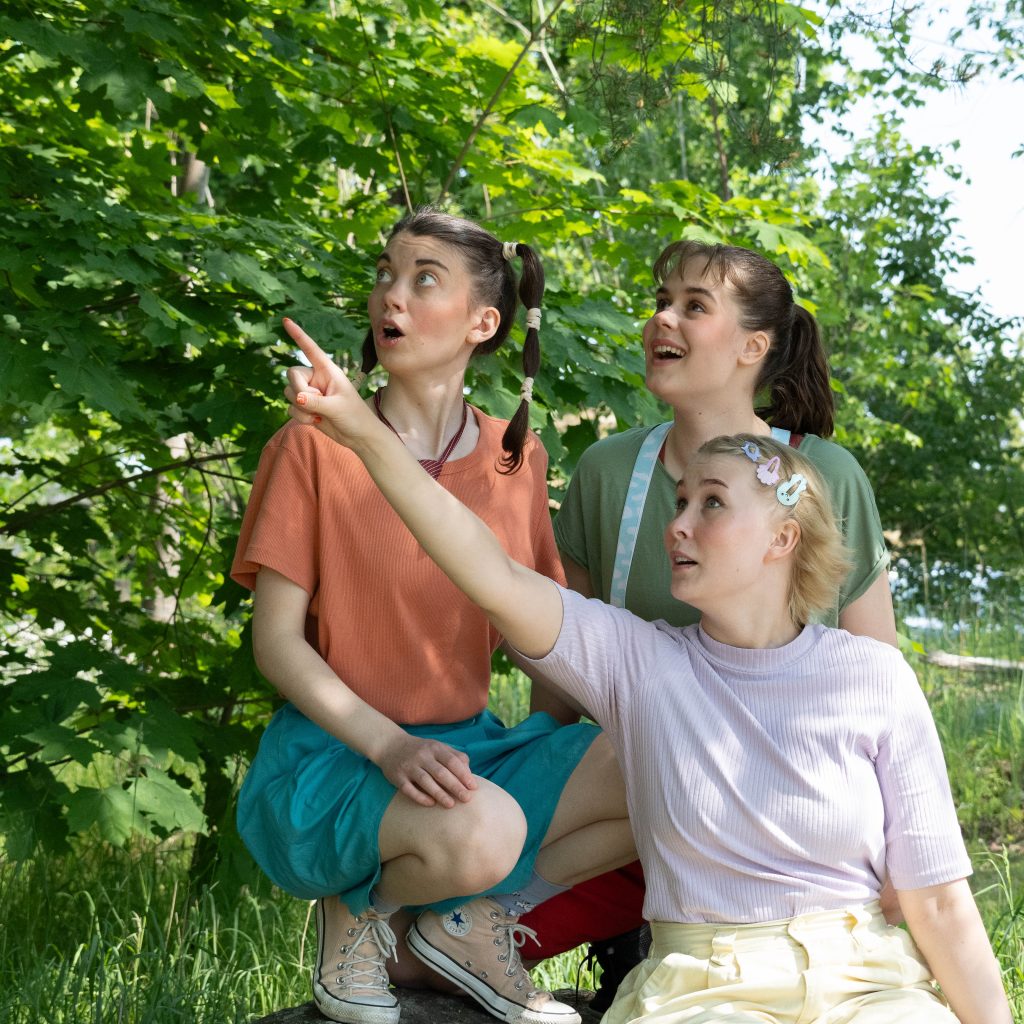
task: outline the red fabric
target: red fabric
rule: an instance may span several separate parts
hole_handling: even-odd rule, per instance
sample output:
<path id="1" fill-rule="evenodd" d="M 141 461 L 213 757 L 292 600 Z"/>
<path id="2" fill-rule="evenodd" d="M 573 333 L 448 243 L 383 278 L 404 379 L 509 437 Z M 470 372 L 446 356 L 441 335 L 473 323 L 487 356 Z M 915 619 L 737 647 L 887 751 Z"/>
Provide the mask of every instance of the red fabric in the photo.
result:
<path id="1" fill-rule="evenodd" d="M 521 924 L 536 930 L 541 945 L 540 949 L 532 943 L 522 951 L 532 959 L 544 959 L 586 943 L 594 942 L 620 935 L 637 928 L 643 923 L 642 910 L 645 893 L 645 883 L 640 861 L 586 881 L 545 902 L 521 919 Z"/>

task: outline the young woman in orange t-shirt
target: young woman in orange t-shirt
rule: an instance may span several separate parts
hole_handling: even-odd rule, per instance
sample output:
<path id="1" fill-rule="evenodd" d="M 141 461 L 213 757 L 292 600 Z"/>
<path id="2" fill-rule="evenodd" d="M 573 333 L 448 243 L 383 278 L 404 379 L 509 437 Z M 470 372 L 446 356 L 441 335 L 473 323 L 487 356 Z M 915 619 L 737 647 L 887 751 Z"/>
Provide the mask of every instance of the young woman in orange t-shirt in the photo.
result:
<path id="1" fill-rule="evenodd" d="M 491 654 L 501 639 L 484 617 L 424 555 L 353 454 L 330 441 L 300 415 L 271 439 L 262 455 L 231 575 L 255 591 L 254 648 L 260 670 L 288 701 L 268 726 L 239 796 L 239 830 L 255 858 L 274 883 L 297 896 L 317 900 L 318 953 L 313 982 L 316 1003 L 329 1018 L 351 1024 L 396 1024 L 399 1012 L 385 964 L 400 941 L 394 932 L 405 914 L 411 951 L 503 1020 L 566 1024 L 580 1020 L 572 1008 L 533 988 L 517 953 L 529 931 L 519 924 L 519 915 L 568 886 L 635 858 L 621 779 L 609 744 L 590 724 L 561 727 L 541 713 L 508 730 L 486 708 Z M 528 245 L 503 243 L 473 223 L 428 209 L 399 221 L 377 261 L 362 370 L 381 364 L 389 383 L 366 401 L 431 475 L 491 525 L 513 557 L 562 582 L 547 507 L 546 454 L 527 424 L 532 381 L 538 365 L 543 268 Z M 524 267 L 517 291 L 528 311 L 520 408 L 509 425 L 488 417 L 464 401 L 465 372 L 471 356 L 494 351 L 508 335 L 517 306 L 516 258 Z M 289 392 L 328 393 L 331 381 L 313 370 L 291 371 Z"/>

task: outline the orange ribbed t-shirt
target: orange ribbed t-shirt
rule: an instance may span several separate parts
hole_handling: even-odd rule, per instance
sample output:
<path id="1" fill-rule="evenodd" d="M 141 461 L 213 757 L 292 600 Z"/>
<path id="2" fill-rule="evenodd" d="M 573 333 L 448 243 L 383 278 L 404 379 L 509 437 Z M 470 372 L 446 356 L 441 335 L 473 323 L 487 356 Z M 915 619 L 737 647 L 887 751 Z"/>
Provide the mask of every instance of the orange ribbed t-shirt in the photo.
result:
<path id="1" fill-rule="evenodd" d="M 310 595 L 306 636 L 342 681 L 361 698 L 399 724 L 455 723 L 483 711 L 487 703 L 491 654 L 501 639 L 482 613 L 434 565 L 380 493 L 357 456 L 313 428 L 290 423 L 273 436 L 262 452 L 230 575 L 251 590 L 260 567 L 266 565 L 298 584 Z M 485 520 L 512 558 L 564 583 L 550 524 L 546 480 L 547 454 L 536 436 L 529 436 L 520 471 L 506 476 L 497 471 L 505 423 L 473 409 L 481 433 L 473 453 L 444 465 L 438 482 Z"/>

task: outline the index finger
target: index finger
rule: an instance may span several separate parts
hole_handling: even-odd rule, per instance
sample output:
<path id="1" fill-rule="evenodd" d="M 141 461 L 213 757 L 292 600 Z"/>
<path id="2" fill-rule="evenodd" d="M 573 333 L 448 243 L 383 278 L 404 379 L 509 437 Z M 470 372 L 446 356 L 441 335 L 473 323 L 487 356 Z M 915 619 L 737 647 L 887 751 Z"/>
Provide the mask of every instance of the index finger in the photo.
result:
<path id="1" fill-rule="evenodd" d="M 321 349 L 317 343 L 292 320 L 286 317 L 281 319 L 284 328 L 310 362 L 314 369 L 319 369 L 329 372 L 331 367 L 335 365 L 330 356 Z"/>

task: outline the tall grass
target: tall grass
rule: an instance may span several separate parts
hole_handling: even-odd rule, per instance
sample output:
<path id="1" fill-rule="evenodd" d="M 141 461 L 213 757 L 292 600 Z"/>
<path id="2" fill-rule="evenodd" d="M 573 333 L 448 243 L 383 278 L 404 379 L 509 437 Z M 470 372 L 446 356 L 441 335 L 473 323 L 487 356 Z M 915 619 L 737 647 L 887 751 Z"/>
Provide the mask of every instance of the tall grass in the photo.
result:
<path id="1" fill-rule="evenodd" d="M 241 1024 L 307 1000 L 315 941 L 307 903 L 287 897 L 268 885 L 230 895 L 190 887 L 187 851 L 181 845 L 123 852 L 85 843 L 68 857 L 41 857 L 19 866 L 0 860 L 0 1022 L 8 1024 Z M 937 669 L 912 655 L 929 698 L 946 754 L 954 795 L 976 869 L 972 884 L 1002 969 L 1016 1020 L 1024 1019 L 1024 680 L 1013 674 L 978 676 Z M 945 628 L 941 637 L 919 633 L 926 647 L 1020 659 L 1022 648 L 1019 627 L 1010 621 L 994 631 L 990 622 Z M 519 721 L 527 712 L 528 700 L 523 679 L 511 671 L 495 679 L 491 707 L 507 722 Z M 534 973 L 538 983 L 553 988 L 575 987 L 582 951 L 550 960 Z M 586 969 L 578 979 L 585 988 L 593 984 Z"/>
<path id="2" fill-rule="evenodd" d="M 242 1022 L 306 1000 L 309 982 L 302 964 L 309 935 L 308 905 L 275 893 L 241 893 L 226 911 L 209 890 L 193 892 L 188 888 L 185 856 L 149 850 L 137 856 L 95 847 L 66 858 L 41 857 L 20 867 L 5 865 L 0 871 L 0 1018 L 12 1024 L 168 1024 L 172 1022 Z"/>

